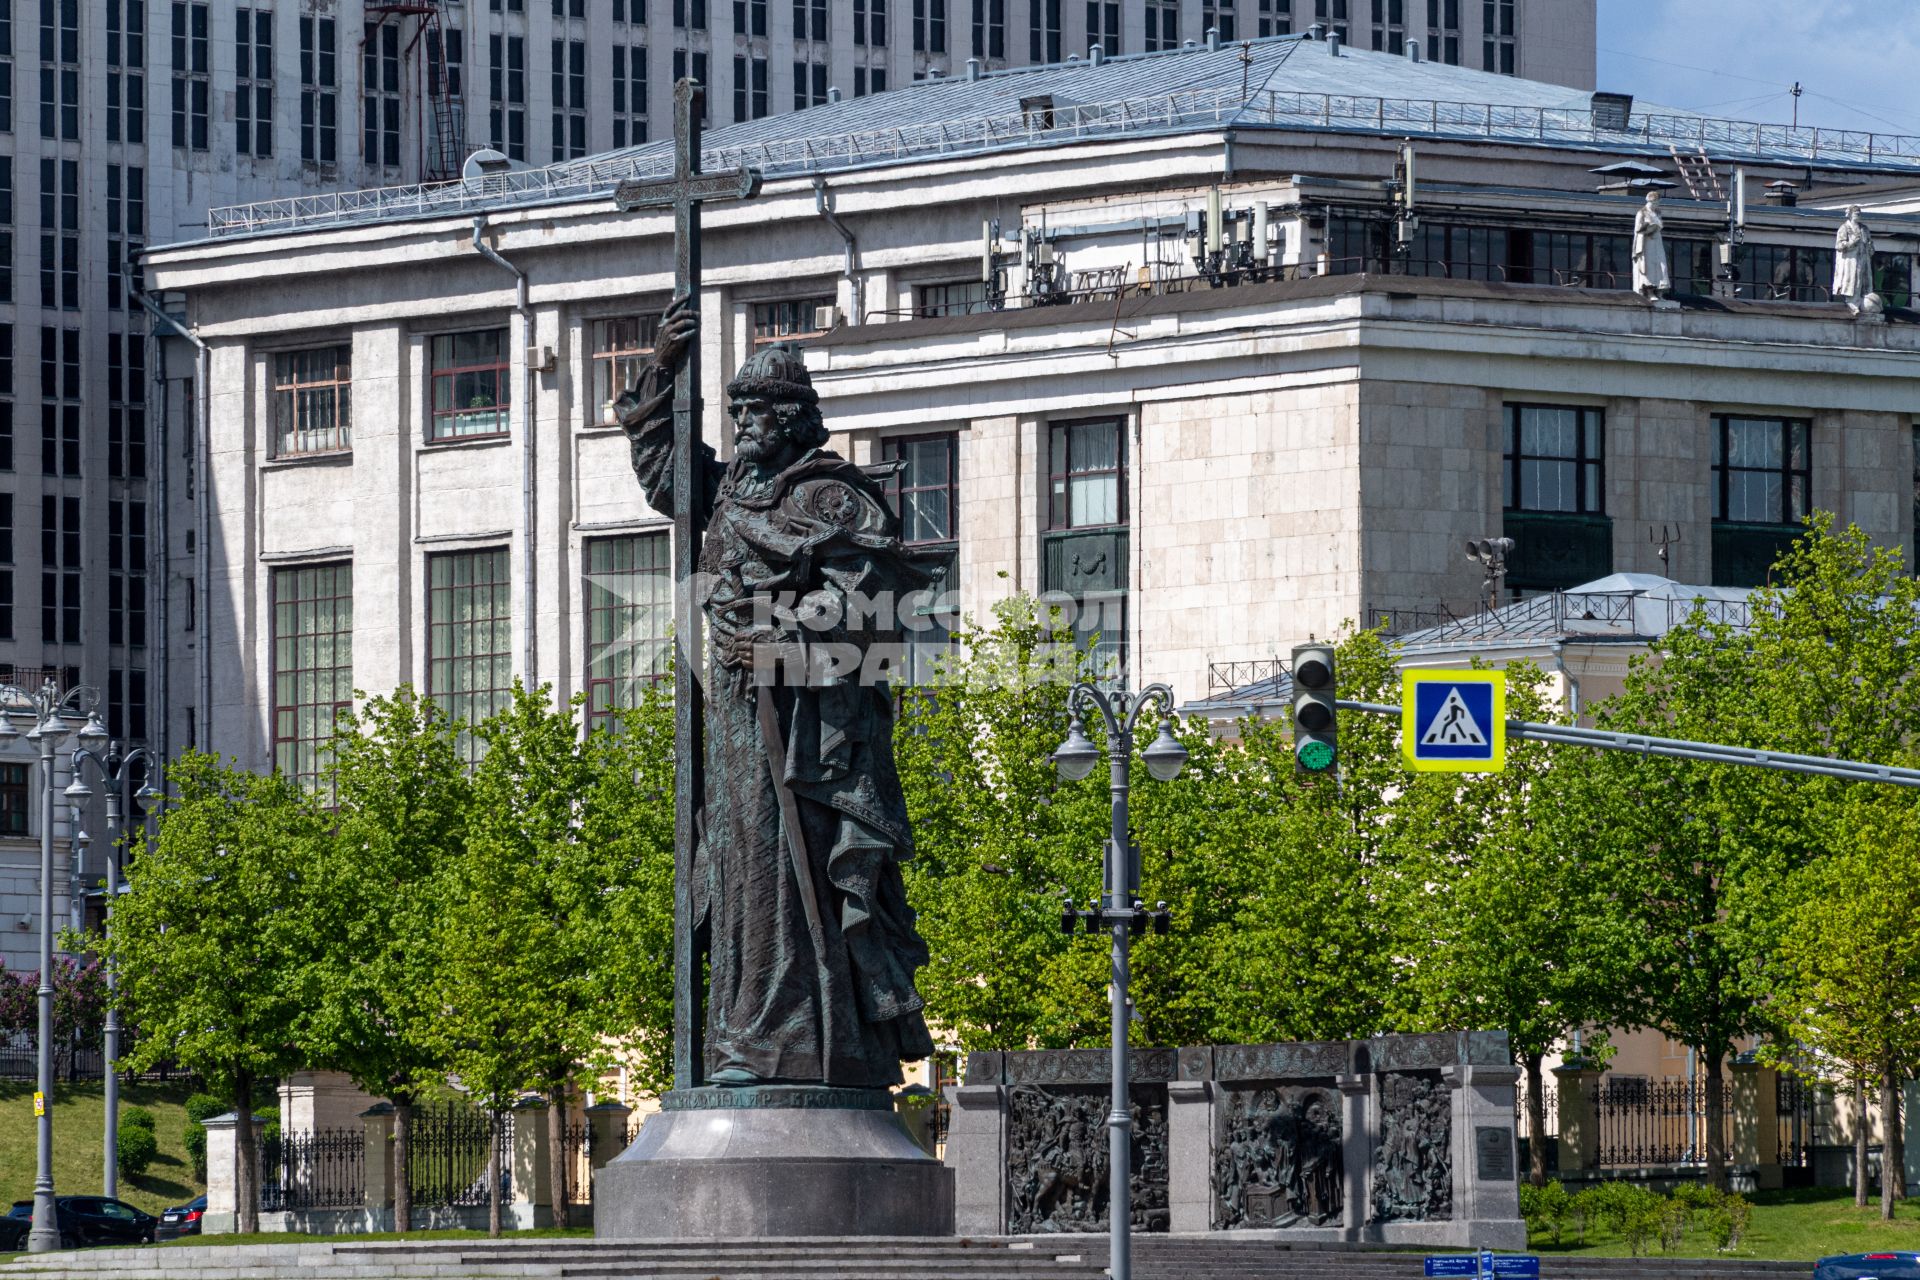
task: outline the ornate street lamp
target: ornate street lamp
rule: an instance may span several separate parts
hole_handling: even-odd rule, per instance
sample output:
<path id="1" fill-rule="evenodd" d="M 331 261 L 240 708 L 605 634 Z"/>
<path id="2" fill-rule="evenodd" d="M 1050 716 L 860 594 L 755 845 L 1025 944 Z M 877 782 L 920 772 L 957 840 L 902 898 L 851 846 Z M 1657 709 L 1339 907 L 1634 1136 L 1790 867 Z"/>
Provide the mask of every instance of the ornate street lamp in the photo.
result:
<path id="1" fill-rule="evenodd" d="M 1132 1128 L 1129 1091 L 1128 1034 L 1131 1012 L 1128 990 L 1130 933 L 1151 924 L 1163 934 L 1169 924 L 1165 902 L 1149 913 L 1137 898 L 1138 874 L 1129 837 L 1129 770 L 1135 730 L 1146 707 L 1157 704 L 1161 718 L 1157 735 L 1141 756 L 1154 779 L 1167 782 L 1182 772 L 1189 755 L 1172 732 L 1173 697 L 1168 685 L 1156 683 L 1134 694 L 1081 681 L 1069 693 L 1070 726 L 1068 736 L 1052 757 L 1060 776 L 1073 782 L 1087 777 L 1099 760 L 1100 749 L 1085 735 L 1084 715 L 1089 706 L 1100 715 L 1106 729 L 1110 770 L 1111 826 L 1105 854 L 1105 889 L 1097 908 L 1075 914 L 1070 903 L 1062 921 L 1070 931 L 1077 916 L 1090 930 L 1107 925 L 1112 935 L 1111 1025 L 1112 1109 L 1108 1119 L 1110 1151 L 1110 1274 L 1113 1280 L 1130 1280 L 1130 1145 Z"/>
<path id="2" fill-rule="evenodd" d="M 52 888 L 53 880 L 53 830 L 55 814 L 54 761 L 59 743 L 74 731 L 67 722 L 86 717 L 78 736 L 83 746 L 98 747 L 109 739 L 97 716 L 98 692 L 90 687 L 76 687 L 62 696 L 50 678 L 34 693 L 9 685 L 0 685 L 0 744 L 19 735 L 11 717 L 31 714 L 35 724 L 25 737 L 39 749 L 42 777 L 40 911 L 36 1117 L 37 1121 L 37 1161 L 28 1252 L 50 1252 L 61 1245 L 55 1211 L 52 1167 L 53 1015 L 52 962 L 53 958 Z"/>
<path id="3" fill-rule="evenodd" d="M 72 753 L 72 781 L 65 792 L 77 830 L 92 792 L 82 775 L 82 762 L 91 763 L 102 779 L 106 798 L 106 849 L 107 871 L 104 898 L 103 930 L 109 929 L 120 888 L 120 827 L 124 798 L 137 766 L 142 784 L 126 803 L 125 812 L 142 821 L 161 795 L 151 784 L 155 761 L 144 747 L 122 754 L 118 743 L 109 743 L 104 756 L 84 747 Z M 105 972 L 107 999 L 104 1035 L 105 1147 L 103 1194 L 109 1198 L 117 1196 L 117 1157 L 119 1080 L 116 1064 L 121 1050 L 116 971 L 110 963 Z"/>

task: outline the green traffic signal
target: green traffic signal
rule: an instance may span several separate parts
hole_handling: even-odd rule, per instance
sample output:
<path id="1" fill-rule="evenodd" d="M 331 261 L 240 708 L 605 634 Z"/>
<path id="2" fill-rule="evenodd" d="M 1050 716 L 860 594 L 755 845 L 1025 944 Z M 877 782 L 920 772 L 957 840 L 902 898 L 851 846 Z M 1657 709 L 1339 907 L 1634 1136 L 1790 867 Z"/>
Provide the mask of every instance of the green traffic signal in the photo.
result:
<path id="1" fill-rule="evenodd" d="M 1334 745 L 1323 741 L 1311 740 L 1300 744 L 1297 751 L 1297 761 L 1302 768 L 1314 772 L 1324 772 L 1333 766 L 1336 754 Z"/>

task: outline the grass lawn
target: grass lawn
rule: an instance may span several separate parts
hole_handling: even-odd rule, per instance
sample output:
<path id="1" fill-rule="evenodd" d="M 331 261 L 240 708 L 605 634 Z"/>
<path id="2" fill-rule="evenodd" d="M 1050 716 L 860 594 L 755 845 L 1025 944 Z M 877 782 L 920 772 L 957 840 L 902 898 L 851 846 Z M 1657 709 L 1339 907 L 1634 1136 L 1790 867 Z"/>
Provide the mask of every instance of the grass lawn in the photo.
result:
<path id="1" fill-rule="evenodd" d="M 1920 1251 L 1920 1201 L 1898 1202 L 1894 1221 L 1881 1221 L 1877 1197 L 1867 1208 L 1856 1208 L 1851 1189 L 1814 1188 L 1756 1193 L 1748 1198 L 1753 1202 L 1752 1221 L 1738 1248 L 1728 1255 L 1716 1255 L 1713 1243 L 1701 1226 L 1693 1224 L 1676 1256 L 1730 1256 L 1760 1259 L 1811 1261 L 1823 1255 L 1881 1250 Z M 1545 1255 L 1628 1256 L 1627 1244 L 1608 1231 L 1589 1229 L 1584 1245 L 1568 1229 L 1557 1246 L 1548 1235 L 1534 1234 L 1529 1247 Z M 1650 1251 L 1660 1257 L 1657 1242 Z"/>
<path id="2" fill-rule="evenodd" d="M 144 1175 L 119 1179 L 119 1197 L 156 1216 L 167 1207 L 183 1204 L 204 1192 L 204 1185 L 195 1180 L 184 1144 L 185 1120 L 184 1102 L 193 1089 L 183 1085 L 121 1085 L 121 1107 L 143 1106 L 155 1114 L 158 1154 Z M 53 1101 L 54 1179 L 56 1194 L 98 1193 L 102 1189 L 104 1126 L 103 1084 L 95 1082 L 56 1085 Z M 30 1082 L 0 1081 L 0 1213 L 15 1201 L 31 1197 L 36 1168 L 36 1122 L 32 1107 L 34 1085 Z"/>

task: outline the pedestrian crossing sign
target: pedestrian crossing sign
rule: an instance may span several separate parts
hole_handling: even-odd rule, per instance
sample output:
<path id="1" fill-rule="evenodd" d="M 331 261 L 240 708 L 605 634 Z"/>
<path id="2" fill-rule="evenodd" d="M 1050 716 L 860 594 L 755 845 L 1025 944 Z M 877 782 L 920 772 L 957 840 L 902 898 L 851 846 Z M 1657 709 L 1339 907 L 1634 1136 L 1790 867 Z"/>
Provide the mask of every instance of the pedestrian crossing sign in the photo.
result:
<path id="1" fill-rule="evenodd" d="M 1505 768 L 1505 675 L 1501 672 L 1476 670 L 1408 670 L 1403 673 L 1402 724 L 1402 754 L 1408 767 L 1417 771 L 1491 772 Z"/>

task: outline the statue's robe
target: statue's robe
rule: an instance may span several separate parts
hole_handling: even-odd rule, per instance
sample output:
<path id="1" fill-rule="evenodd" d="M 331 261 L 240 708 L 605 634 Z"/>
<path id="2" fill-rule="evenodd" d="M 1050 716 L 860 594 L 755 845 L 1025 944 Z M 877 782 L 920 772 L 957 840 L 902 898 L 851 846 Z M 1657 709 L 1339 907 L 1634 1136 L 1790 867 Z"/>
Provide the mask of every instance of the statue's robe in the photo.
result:
<path id="1" fill-rule="evenodd" d="M 1863 224 L 1853 221 L 1844 222 L 1836 235 L 1835 262 L 1831 293 L 1835 301 L 1857 303 L 1873 290 L 1872 237 Z"/>
<path id="2" fill-rule="evenodd" d="M 848 613 L 851 597 L 897 601 L 931 581 L 900 541 L 898 525 L 878 484 L 856 466 L 826 450 L 812 449 L 769 482 L 740 461 L 726 467 L 704 443 L 693 467 L 706 528 L 696 589 L 710 630 L 705 685 L 705 795 L 693 888 L 695 916 L 708 922 L 711 966 L 704 1051 L 707 1074 L 744 1071 L 755 1080 L 881 1088 L 901 1081 L 900 1061 L 924 1058 L 934 1050 L 912 977 L 929 958 L 906 898 L 900 867 L 913 848 L 892 748 L 893 708 L 888 686 L 854 671 L 835 677 L 814 661 L 780 663 L 770 685 L 780 733 L 771 755 L 760 728 L 758 675 L 723 660 L 723 641 L 766 620 L 768 603 L 810 602 L 838 622 L 824 630 L 789 622 L 775 626 L 780 640 L 805 646 L 900 646 L 899 611 L 877 618 Z M 615 405 L 630 432 L 633 466 L 651 506 L 674 513 L 671 382 L 650 366 L 639 385 Z M 796 805 L 820 919 L 810 925 L 773 777 L 775 759 Z"/>

